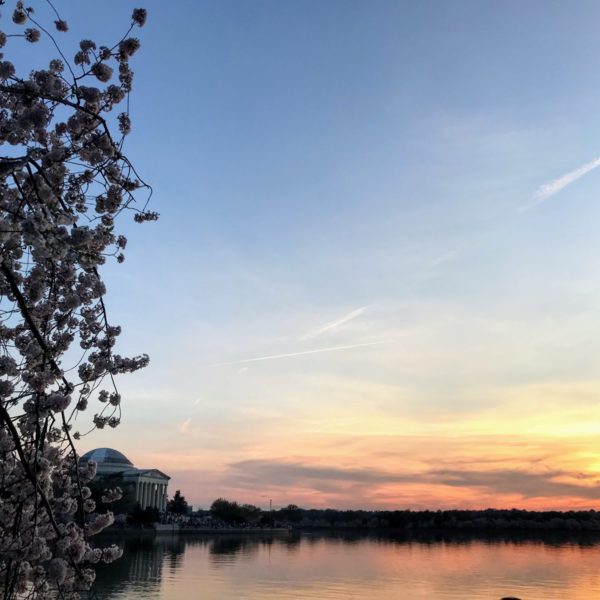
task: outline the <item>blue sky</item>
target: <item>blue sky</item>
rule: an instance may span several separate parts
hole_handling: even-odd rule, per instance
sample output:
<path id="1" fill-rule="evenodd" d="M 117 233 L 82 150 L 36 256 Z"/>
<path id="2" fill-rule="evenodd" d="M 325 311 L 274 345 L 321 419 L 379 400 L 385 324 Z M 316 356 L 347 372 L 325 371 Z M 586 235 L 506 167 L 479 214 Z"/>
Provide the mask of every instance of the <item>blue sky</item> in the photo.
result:
<path id="1" fill-rule="evenodd" d="M 163 467 L 196 504 L 226 494 L 258 503 L 266 492 L 279 503 L 391 506 L 496 502 L 555 507 L 582 501 L 541 485 L 539 497 L 518 488 L 506 493 L 516 469 L 559 485 L 583 471 L 594 494 L 597 460 L 592 441 L 600 431 L 597 405 L 600 327 L 598 172 L 593 170 L 533 207 L 537 189 L 600 156 L 599 4 L 595 2 L 426 2 L 281 1 L 157 2 L 148 2 L 149 22 L 139 33 L 143 47 L 133 62 L 136 78 L 131 104 L 134 129 L 126 148 L 154 189 L 153 208 L 163 215 L 157 224 L 123 226 L 131 239 L 125 264 L 106 268 L 113 319 L 123 325 L 122 352 L 148 352 L 153 362 L 145 372 L 123 379 L 124 423 L 116 432 L 94 434 L 86 444 L 119 447 L 137 463 Z M 111 1 L 101 11 L 87 3 L 63 2 L 61 11 L 72 27 L 66 45 L 88 36 L 101 43 L 115 39 L 136 3 Z M 428 472 L 442 456 L 471 475 L 483 467 L 474 458 L 487 456 L 500 484 L 433 485 Z M 379 488 L 365 487 L 358 471 L 378 468 L 391 475 Z M 314 467 L 340 470 L 336 485 L 315 475 Z M 295 482 L 276 480 L 282 464 L 298 476 Z M 298 355 L 247 363 L 238 361 L 281 354 Z M 415 479 L 399 484 L 396 472 L 409 470 Z"/>

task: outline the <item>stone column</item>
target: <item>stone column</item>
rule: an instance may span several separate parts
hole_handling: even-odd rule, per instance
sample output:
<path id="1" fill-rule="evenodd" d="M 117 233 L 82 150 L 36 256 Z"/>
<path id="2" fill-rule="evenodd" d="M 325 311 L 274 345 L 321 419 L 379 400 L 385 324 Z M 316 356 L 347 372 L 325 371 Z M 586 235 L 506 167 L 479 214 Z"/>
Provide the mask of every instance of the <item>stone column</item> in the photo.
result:
<path id="1" fill-rule="evenodd" d="M 162 490 L 162 510 L 164 511 L 166 510 L 167 500 L 167 485 L 163 483 Z"/>
<path id="2" fill-rule="evenodd" d="M 146 482 L 142 482 L 142 491 L 143 489 L 142 496 L 142 509 L 145 509 L 147 506 L 147 497 L 148 495 L 147 484 Z"/>

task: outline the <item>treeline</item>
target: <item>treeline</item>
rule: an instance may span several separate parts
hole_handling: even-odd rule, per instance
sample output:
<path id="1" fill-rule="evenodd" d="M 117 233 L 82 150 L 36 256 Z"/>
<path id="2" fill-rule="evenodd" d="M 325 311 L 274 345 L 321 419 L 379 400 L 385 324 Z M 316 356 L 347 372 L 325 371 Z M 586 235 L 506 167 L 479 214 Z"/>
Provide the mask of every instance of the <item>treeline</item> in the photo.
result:
<path id="1" fill-rule="evenodd" d="M 562 530 L 577 531 L 600 531 L 600 514 L 595 511 L 531 511 L 515 509 L 505 510 L 494 509 L 478 510 L 463 510 L 413 511 L 409 510 L 387 511 L 369 511 L 355 510 L 341 511 L 330 509 L 319 510 L 312 509 L 292 511 L 295 524 L 302 527 L 389 529 L 409 531 L 446 530 L 479 531 L 531 530 L 540 531 Z M 289 507 L 283 510 L 283 516 L 289 512 Z"/>
<path id="2" fill-rule="evenodd" d="M 247 504 L 241 504 L 235 501 L 229 501 L 222 498 L 218 498 L 212 504 L 207 514 L 212 518 L 228 525 L 250 525 L 265 526 L 272 525 L 273 521 L 273 514 L 269 511 L 264 511 L 255 505 Z M 207 511 L 197 511 L 203 513 Z"/>
<path id="3" fill-rule="evenodd" d="M 357 529 L 379 530 L 384 529 L 399 530 L 408 532 L 454 530 L 465 531 L 501 531 L 512 530 L 535 531 L 600 531 L 600 512 L 592 511 L 530 511 L 517 509 L 455 510 L 419 511 L 407 510 L 385 511 L 320 509 L 304 509 L 292 504 L 269 512 L 255 506 L 233 502 L 221 498 L 212 503 L 211 510 L 204 513 L 229 524 L 248 524 L 282 526 L 290 526 L 302 528 Z"/>

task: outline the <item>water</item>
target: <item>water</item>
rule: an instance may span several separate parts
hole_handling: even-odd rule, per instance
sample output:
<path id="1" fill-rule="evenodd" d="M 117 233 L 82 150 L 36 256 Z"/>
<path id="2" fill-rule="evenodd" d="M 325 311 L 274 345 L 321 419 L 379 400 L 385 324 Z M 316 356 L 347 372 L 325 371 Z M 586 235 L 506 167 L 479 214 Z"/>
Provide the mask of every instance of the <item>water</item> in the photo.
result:
<path id="1" fill-rule="evenodd" d="M 226 600 L 230 599 L 263 600 L 319 599 L 418 600 L 497 600 L 504 596 L 515 596 L 524 600 L 597 600 L 600 596 L 600 540 L 574 540 L 446 539 L 413 540 L 376 536 L 336 536 L 317 534 L 285 535 L 164 536 L 142 540 L 120 540 L 126 554 L 122 559 L 99 570 L 95 597 L 99 599 L 130 600 Z"/>

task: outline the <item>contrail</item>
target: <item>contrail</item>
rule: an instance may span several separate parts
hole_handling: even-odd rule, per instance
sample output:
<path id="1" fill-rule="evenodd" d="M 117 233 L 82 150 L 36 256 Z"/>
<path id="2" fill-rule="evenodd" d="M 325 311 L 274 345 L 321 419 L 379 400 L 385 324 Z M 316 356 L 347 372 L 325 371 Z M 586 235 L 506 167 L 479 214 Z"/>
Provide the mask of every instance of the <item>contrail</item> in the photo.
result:
<path id="1" fill-rule="evenodd" d="M 329 347 L 290 353 L 278 354 L 239 360 L 226 362 L 216 363 L 210 366 L 220 366 L 241 364 L 285 358 L 320 353 L 338 351 L 370 346 L 393 343 L 393 341 L 378 341 L 374 342 L 370 342 L 350 345 Z"/>
<path id="2" fill-rule="evenodd" d="M 441 265 L 445 264 L 454 260 L 458 257 L 459 253 L 457 250 L 450 250 L 436 257 L 425 265 L 425 269 L 433 269 Z"/>
<path id="3" fill-rule="evenodd" d="M 314 331 L 308 333 L 299 338 L 300 341 L 304 341 L 316 337 L 325 332 L 335 328 L 348 322 L 356 318 L 362 314 L 369 306 L 364 306 L 354 310 L 340 318 L 331 322 L 327 323 L 318 329 Z"/>
<path id="4" fill-rule="evenodd" d="M 533 202 L 521 208 L 521 210 L 526 210 L 535 206 L 543 202 L 563 189 L 576 181 L 591 171 L 600 166 L 600 157 L 599 157 L 570 172 L 539 187 L 533 195 Z"/>

